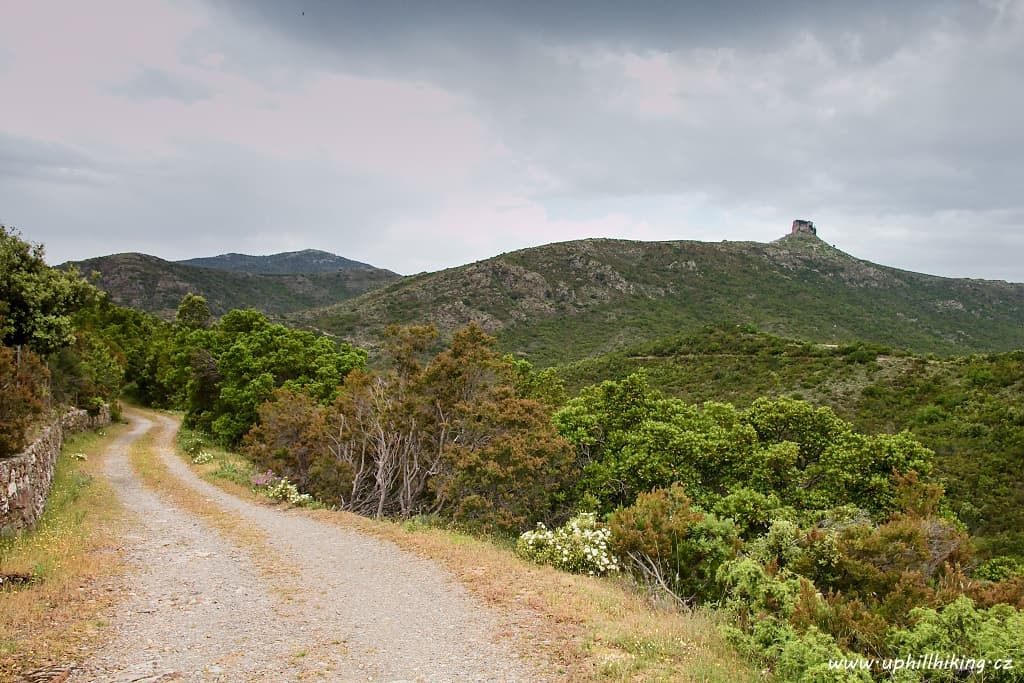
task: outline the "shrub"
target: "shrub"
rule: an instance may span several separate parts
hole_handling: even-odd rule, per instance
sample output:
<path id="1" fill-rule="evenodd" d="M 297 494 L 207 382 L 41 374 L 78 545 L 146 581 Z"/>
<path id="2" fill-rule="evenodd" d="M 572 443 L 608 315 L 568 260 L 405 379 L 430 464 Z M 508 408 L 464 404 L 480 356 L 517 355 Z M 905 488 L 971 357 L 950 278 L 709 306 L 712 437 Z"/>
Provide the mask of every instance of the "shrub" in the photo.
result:
<path id="1" fill-rule="evenodd" d="M 192 464 L 207 464 L 213 460 L 213 454 L 208 451 L 201 451 L 195 455 L 191 459 Z"/>
<path id="2" fill-rule="evenodd" d="M 504 386 L 492 390 L 492 400 L 479 400 L 472 415 L 461 415 L 461 443 L 450 446 L 443 455 L 447 470 L 433 481 L 432 485 L 439 496 L 452 502 L 443 508 L 458 524 L 485 531 L 517 532 L 536 522 L 559 517 L 562 494 L 573 472 L 575 453 L 571 445 L 557 435 L 545 406 L 535 401 L 514 397 Z"/>
<path id="3" fill-rule="evenodd" d="M 682 486 L 676 485 L 668 489 L 660 489 L 638 496 L 635 504 L 613 514 L 609 521 L 612 537 L 612 549 L 622 558 L 633 575 L 652 586 L 664 589 L 683 601 L 719 599 L 722 594 L 716 580 L 717 570 L 723 562 L 735 556 L 740 543 L 738 531 L 733 523 L 693 508 Z"/>
<path id="4" fill-rule="evenodd" d="M 909 613 L 914 626 L 906 629 L 894 630 L 890 633 L 889 646 L 897 656 L 914 655 L 921 653 L 939 653 L 943 655 L 976 658 L 983 668 L 973 667 L 974 673 L 983 673 L 983 680 L 998 682 L 1018 682 L 1024 680 L 1024 673 L 1018 664 L 1024 655 L 1024 613 L 1007 605 L 999 605 L 980 611 L 969 598 L 962 596 L 941 609 L 917 608 Z M 952 670 L 911 672 L 903 681 L 949 681 L 962 679 L 961 672 Z M 986 662 L 991 665 L 997 659 L 1007 660 L 1012 659 L 1018 668 L 1006 670 L 985 667 Z"/>
<path id="5" fill-rule="evenodd" d="M 327 411 L 310 396 L 286 389 L 279 389 L 273 393 L 273 399 L 259 407 L 259 422 L 247 435 L 243 442 L 243 450 L 257 466 L 277 472 L 307 490 L 314 490 L 321 499 L 330 504 L 340 503 L 344 494 L 351 489 L 352 471 L 349 465 L 334 458 L 331 451 L 332 437 L 337 429 L 330 421 Z"/>
<path id="6" fill-rule="evenodd" d="M 252 479 L 255 488 L 272 500 L 285 502 L 298 507 L 309 507 L 315 505 L 315 500 L 311 495 L 300 492 L 296 485 L 286 478 L 275 475 L 271 470 Z"/>
<path id="7" fill-rule="evenodd" d="M 203 436 L 197 432 L 185 429 L 180 429 L 178 438 L 180 447 L 185 453 L 194 458 L 208 445 Z"/>
<path id="8" fill-rule="evenodd" d="M 28 432 L 32 422 L 43 413 L 48 372 L 36 355 L 26 349 L 22 350 L 19 364 L 14 350 L 0 345 L 0 458 L 15 455 L 23 450 L 27 444 Z"/>
<path id="9" fill-rule="evenodd" d="M 973 574 L 974 578 L 995 582 L 1005 581 L 1016 577 L 1024 576 L 1024 561 L 1019 558 L 1007 556 L 999 556 L 990 559 L 976 569 Z"/>
<path id="10" fill-rule="evenodd" d="M 542 523 L 538 523 L 537 529 L 523 533 L 517 542 L 516 553 L 521 557 L 543 564 L 548 564 L 562 570 L 593 575 L 602 575 L 620 570 L 618 562 L 609 549 L 610 530 L 599 524 L 594 513 L 579 513 L 564 525 L 554 530 L 547 529 Z"/>

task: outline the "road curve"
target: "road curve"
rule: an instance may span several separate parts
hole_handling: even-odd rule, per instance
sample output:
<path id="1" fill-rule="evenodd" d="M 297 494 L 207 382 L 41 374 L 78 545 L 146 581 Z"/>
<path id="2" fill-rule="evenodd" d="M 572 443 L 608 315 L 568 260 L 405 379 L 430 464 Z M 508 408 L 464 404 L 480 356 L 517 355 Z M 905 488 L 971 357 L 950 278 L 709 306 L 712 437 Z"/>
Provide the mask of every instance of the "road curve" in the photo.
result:
<path id="1" fill-rule="evenodd" d="M 129 577 L 130 597 L 112 617 L 112 639 L 74 672 L 69 681 L 354 681 L 533 681 L 545 678 L 509 647 L 498 618 L 435 564 L 402 551 L 388 542 L 278 508 L 256 504 L 231 495 L 199 479 L 174 452 L 173 441 L 179 423 L 166 415 L 134 410 L 127 412 L 134 428 L 112 444 L 104 470 L 124 504 L 137 520 L 123 544 L 133 566 Z M 143 486 L 126 456 L 133 441 L 152 431 L 157 454 L 181 486 L 192 488 L 236 521 L 264 534 L 279 571 L 269 571 L 266 545 L 232 542 L 205 520 Z"/>

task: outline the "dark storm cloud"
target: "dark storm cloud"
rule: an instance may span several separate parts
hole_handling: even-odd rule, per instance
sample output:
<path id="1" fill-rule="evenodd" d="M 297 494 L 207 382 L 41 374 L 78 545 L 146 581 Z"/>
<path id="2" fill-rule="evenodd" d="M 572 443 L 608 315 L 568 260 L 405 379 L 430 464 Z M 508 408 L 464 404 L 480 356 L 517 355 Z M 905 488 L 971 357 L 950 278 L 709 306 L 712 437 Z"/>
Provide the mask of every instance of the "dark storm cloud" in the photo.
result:
<path id="1" fill-rule="evenodd" d="M 533 191 L 536 198 L 587 201 L 666 195 L 698 195 L 727 210 L 769 206 L 843 223 L 905 226 L 896 235 L 930 229 L 941 249 L 948 229 L 954 246 L 968 224 L 980 243 L 999 243 L 1007 233 L 1021 230 L 1024 140 L 1018 120 L 1024 108 L 1024 12 L 1012 2 L 913 1 L 743 2 L 437 2 L 427 3 L 306 1 L 299 6 L 259 0 L 220 1 L 214 4 L 248 26 L 289 41 L 298 60 L 347 71 L 425 80 L 466 96 L 480 117 L 515 155 L 541 170 L 550 183 Z M 863 243 L 886 244 L 886 253 L 860 253 L 885 259 L 914 253 L 910 238 Z M 921 267 L 976 256 L 976 252 L 951 246 Z"/>
<path id="2" fill-rule="evenodd" d="M 110 88 L 112 93 L 136 99 L 143 100 L 169 99 L 189 104 L 209 98 L 213 95 L 209 89 L 199 84 L 157 68 L 144 67 L 127 82 Z"/>
<path id="3" fill-rule="evenodd" d="M 313 57 L 352 69 L 367 68 L 421 76 L 469 95 L 506 141 L 562 178 L 564 191 L 599 194 L 611 191 L 661 193 L 687 188 L 762 201 L 789 187 L 814 189 L 815 181 L 874 200 L 895 181 L 906 197 L 898 203 L 951 208 L 985 204 L 991 192 L 1002 205 L 1021 179 L 1012 162 L 1022 147 L 1014 114 L 1024 109 L 1024 84 L 1018 67 L 1021 47 L 972 55 L 972 37 L 990 30 L 999 21 L 999 7 L 963 2 L 726 2 L 515 2 L 365 3 L 314 1 L 298 5 L 242 0 L 215 4 L 315 52 Z M 557 58 L 558 50 L 649 56 L 653 51 L 671 55 L 682 63 L 701 50 L 726 50 L 738 56 L 738 64 L 711 74 L 723 81 L 709 90 L 694 89 L 685 121 L 669 117 L 637 123 L 629 113 L 607 107 L 606 96 L 625 86 L 579 60 Z M 848 79 L 888 89 L 886 101 L 866 112 L 858 100 L 869 95 L 860 89 L 833 87 Z M 945 34 L 962 41 L 960 54 L 943 53 L 933 42 Z M 792 46 L 810 41 L 819 53 L 802 54 Z M 921 54 L 922 62 L 900 66 L 899 59 Z M 948 64 L 927 63 L 936 49 Z M 972 188 L 984 184 L 983 196 L 975 196 Z M 714 87 L 733 91 L 723 98 Z M 779 101 L 791 110 L 772 109 Z M 886 181 L 873 188 L 872 177 Z"/>
<path id="4" fill-rule="evenodd" d="M 300 3 L 281 3 L 270 0 L 215 0 L 213 4 L 233 11 L 272 30 L 292 36 L 303 43 L 317 42 L 334 51 L 393 53 L 401 40 L 412 41 L 403 47 L 413 51 L 427 44 L 438 43 L 473 51 L 492 52 L 510 38 L 551 43 L 604 43 L 618 48 L 670 50 L 695 47 L 772 44 L 804 31 L 832 35 L 848 32 L 870 35 L 868 58 L 877 57 L 898 46 L 908 31 L 947 16 L 974 22 L 984 21 L 991 10 L 968 11 L 956 0 L 920 0 L 895 3 L 885 0 L 807 2 L 803 0 L 747 0 L 728 2 L 675 2 L 663 0 L 638 0 L 631 2 L 554 2 L 534 0 L 515 2 L 475 2 L 471 0 L 431 2 L 335 2 L 331 0 L 310 0 Z"/>
<path id="5" fill-rule="evenodd" d="M 797 216 L 815 219 L 824 238 L 858 256 L 908 269 L 1024 280 L 1019 260 L 1024 178 L 1024 134 L 1018 122 L 1024 103 L 1024 6 L 1017 0 L 694 2 L 366 2 L 239 0 L 97 0 L 104 10 L 68 5 L 63 50 L 47 49 L 54 30 L 47 8 L 23 2 L 20 21 L 0 22 L 0 85 L 7 96 L 0 129 L 0 209 L 72 259 L 129 247 L 172 258 L 239 250 L 266 252 L 314 246 L 405 272 L 451 266 L 524 246 L 591 235 L 645 239 L 774 239 Z"/>

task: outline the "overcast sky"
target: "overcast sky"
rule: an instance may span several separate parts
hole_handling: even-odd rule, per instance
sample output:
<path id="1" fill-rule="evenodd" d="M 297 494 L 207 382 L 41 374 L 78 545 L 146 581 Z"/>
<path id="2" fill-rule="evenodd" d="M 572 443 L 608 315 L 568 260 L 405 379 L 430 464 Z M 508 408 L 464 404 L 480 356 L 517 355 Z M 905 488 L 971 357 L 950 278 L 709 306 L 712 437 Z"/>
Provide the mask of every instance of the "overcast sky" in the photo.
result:
<path id="1" fill-rule="evenodd" d="M 1024 281 L 1024 0 L 646 1 L 559 2 L 555 0 L 392 2 L 237 0 L 0 0 L 0 222 L 45 245 L 50 263 L 138 250 L 171 260 L 231 252 L 262 254 L 315 247 L 407 274 L 453 266 L 526 246 L 586 237 L 770 241 L 786 233 L 793 218 L 814 219 L 821 238 L 858 257 L 907 269 L 943 275 Z"/>

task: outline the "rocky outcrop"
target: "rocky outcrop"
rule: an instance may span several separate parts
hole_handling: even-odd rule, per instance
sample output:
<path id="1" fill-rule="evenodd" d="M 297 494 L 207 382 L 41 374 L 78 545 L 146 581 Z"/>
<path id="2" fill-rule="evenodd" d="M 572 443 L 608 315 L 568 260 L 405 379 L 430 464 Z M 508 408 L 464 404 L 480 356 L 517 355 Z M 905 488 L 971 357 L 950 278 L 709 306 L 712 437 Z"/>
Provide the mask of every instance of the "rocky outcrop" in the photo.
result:
<path id="1" fill-rule="evenodd" d="M 38 437 L 21 453 L 16 456 L 0 460 L 0 533 L 6 533 L 32 527 L 41 515 L 51 487 L 55 468 L 65 435 L 109 424 L 110 416 L 109 406 L 105 406 L 94 416 L 83 410 L 73 408 L 41 430 Z"/>

